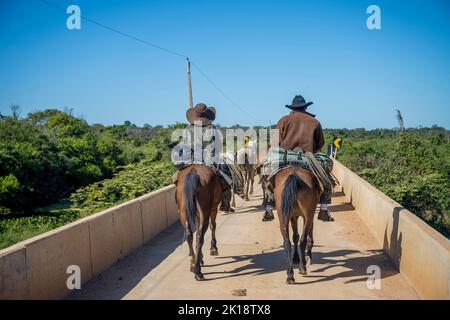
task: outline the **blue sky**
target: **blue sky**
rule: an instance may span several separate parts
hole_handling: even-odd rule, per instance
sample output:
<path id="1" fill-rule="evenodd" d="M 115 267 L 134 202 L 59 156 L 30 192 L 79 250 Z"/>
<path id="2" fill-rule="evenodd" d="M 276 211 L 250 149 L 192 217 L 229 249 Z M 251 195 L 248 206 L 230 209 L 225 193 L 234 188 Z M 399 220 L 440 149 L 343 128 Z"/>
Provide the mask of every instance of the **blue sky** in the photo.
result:
<path id="1" fill-rule="evenodd" d="M 224 125 L 239 123 L 249 125 L 274 123 L 289 110 L 283 107 L 290 102 L 296 93 L 315 103 L 307 110 L 317 115 L 325 128 L 379 127 L 390 128 L 397 126 L 394 109 L 401 109 L 406 127 L 440 125 L 450 129 L 450 5 L 448 1 L 263 1 L 180 1 L 105 1 L 48 0 L 61 7 L 78 4 L 82 15 L 140 38 L 189 56 L 240 108 L 225 99 L 196 69 L 192 70 L 194 102 L 204 102 L 218 109 L 217 122 Z M 114 124 L 128 120 L 139 125 L 185 122 L 185 111 L 188 106 L 185 62 L 183 58 L 149 47 L 82 20 L 82 30 L 67 30 L 66 25 L 67 14 L 36 0 L 0 0 L 0 112 L 8 113 L 10 103 L 20 104 L 23 115 L 34 110 L 68 107 L 91 123 Z M 367 8 L 372 3 L 381 7 L 382 30 L 366 29 Z"/>

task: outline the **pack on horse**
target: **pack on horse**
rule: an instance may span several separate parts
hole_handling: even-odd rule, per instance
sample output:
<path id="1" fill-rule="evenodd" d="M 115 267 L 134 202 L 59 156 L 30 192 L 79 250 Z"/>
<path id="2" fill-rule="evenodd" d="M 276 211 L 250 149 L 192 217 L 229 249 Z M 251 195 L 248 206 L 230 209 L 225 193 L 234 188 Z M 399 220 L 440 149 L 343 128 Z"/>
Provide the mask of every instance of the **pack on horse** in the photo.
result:
<path id="1" fill-rule="evenodd" d="M 180 170 L 174 180 L 176 187 L 176 200 L 178 207 L 180 221 L 185 230 L 185 237 L 189 247 L 189 256 L 191 256 L 190 269 L 194 274 L 196 280 L 205 280 L 201 270 L 203 263 L 203 258 L 202 247 L 204 243 L 204 237 L 209 225 L 211 226 L 211 231 L 212 235 L 210 253 L 213 256 L 218 255 L 217 243 L 215 235 L 216 223 L 216 219 L 218 208 L 223 196 L 230 188 L 223 179 L 219 171 L 216 167 L 214 163 L 204 162 L 203 153 L 202 154 L 202 159 L 196 159 L 193 155 L 193 150 L 192 139 L 186 138 L 194 135 L 195 125 L 200 124 L 202 135 L 208 130 L 213 130 L 212 135 L 217 137 L 216 128 L 211 124 L 215 117 L 215 108 L 207 108 L 205 104 L 197 104 L 194 108 L 190 108 L 187 112 L 187 117 L 191 125 L 185 129 L 185 135 L 180 145 L 181 148 L 172 150 L 172 156 L 182 154 L 182 160 L 174 160 L 175 164 Z M 206 143 L 199 138 L 201 145 L 200 147 L 203 152 Z M 196 233 L 196 238 L 195 251 L 193 244 L 194 233 Z"/>
<path id="2" fill-rule="evenodd" d="M 263 194 L 263 200 L 261 205 L 265 211 L 262 220 L 263 222 L 267 221 L 271 221 L 274 219 L 273 208 L 270 204 L 274 204 L 273 193 L 273 189 L 271 185 L 269 180 L 268 175 L 265 174 L 264 169 L 264 165 L 268 159 L 258 160 L 258 163 L 256 167 L 256 173 L 259 178 L 258 182 L 261 186 Z M 268 152 L 270 155 L 270 144 Z"/>
<path id="3" fill-rule="evenodd" d="M 249 137 L 245 136 L 244 139 L 244 146 L 238 150 L 237 155 L 237 159 L 241 170 L 244 174 L 245 179 L 244 184 L 244 200 L 249 201 L 249 194 L 253 194 L 254 178 L 256 174 L 256 164 L 257 160 L 256 143 L 255 141 L 249 141 Z"/>
<path id="4" fill-rule="evenodd" d="M 287 284 L 294 284 L 293 263 L 299 263 L 299 274 L 306 274 L 306 256 L 312 262 L 314 215 L 318 202 L 322 203 L 318 218 L 323 221 L 333 221 L 328 210 L 327 204 L 330 203 L 332 188 L 336 182 L 331 173 L 332 162 L 326 155 L 317 153 L 325 143 L 320 123 L 312 115 L 304 110 L 313 102 L 306 103 L 302 96 L 295 96 L 292 105 L 285 105 L 294 111 L 281 119 L 276 126 L 279 131 L 280 147 L 271 150 L 268 163 L 277 162 L 277 168 L 268 179 L 273 188 L 273 198 L 276 205 L 287 263 Z M 292 228 L 294 247 L 294 253 L 292 256 L 292 250 L 289 234 L 289 223 Z M 303 218 L 303 228 L 301 238 L 298 230 L 298 217 Z M 265 192 L 270 193 L 270 189 Z"/>
<path id="5" fill-rule="evenodd" d="M 229 151 L 224 153 L 220 154 L 221 162 L 219 166 L 224 168 L 224 170 L 228 171 L 231 178 L 231 187 L 232 185 L 231 205 L 228 205 L 229 209 L 222 211 L 231 212 L 235 212 L 232 207 L 236 207 L 235 196 L 237 193 L 241 198 L 245 198 L 246 183 L 245 180 L 245 173 L 241 166 L 237 164 L 237 160 L 236 153 L 230 152 Z"/>

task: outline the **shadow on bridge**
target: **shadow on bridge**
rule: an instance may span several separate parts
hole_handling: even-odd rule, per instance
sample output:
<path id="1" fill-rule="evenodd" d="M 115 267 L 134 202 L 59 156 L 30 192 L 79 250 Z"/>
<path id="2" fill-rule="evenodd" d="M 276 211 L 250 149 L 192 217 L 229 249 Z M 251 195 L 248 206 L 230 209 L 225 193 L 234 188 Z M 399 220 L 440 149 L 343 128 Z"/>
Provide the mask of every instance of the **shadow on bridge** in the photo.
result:
<path id="1" fill-rule="evenodd" d="M 329 205 L 329 208 L 331 212 L 337 212 L 352 211 L 355 209 L 351 203 L 343 203 L 341 204 L 335 204 Z M 260 205 L 252 205 L 254 206 L 249 206 L 245 208 L 240 208 L 238 212 L 237 212 L 233 214 L 251 213 L 255 213 L 257 212 L 262 214 L 264 211 L 264 206 Z M 318 211 L 319 207 L 317 207 Z"/>
<path id="2" fill-rule="evenodd" d="M 388 240 L 388 235 L 389 231 L 387 227 L 385 229 L 383 243 L 383 247 L 384 251 L 388 253 L 396 267 L 399 268 L 401 260 L 402 254 L 402 239 L 403 237 L 401 232 L 399 232 L 399 221 L 401 210 L 403 210 L 403 207 L 395 207 L 392 213 L 392 230 L 390 231 L 390 235 Z"/>
<path id="3" fill-rule="evenodd" d="M 362 282 L 368 279 L 367 267 L 371 265 L 378 265 L 381 269 L 381 279 L 390 277 L 398 273 L 392 266 L 382 250 L 371 250 L 363 251 L 344 249 L 326 252 L 320 252 L 320 246 L 315 246 L 316 251 L 313 250 L 313 265 L 308 266 L 308 274 L 303 276 L 296 274 L 297 285 L 308 284 L 321 282 L 332 281 L 336 279 L 349 278 L 345 283 Z M 232 261 L 214 264 L 207 264 L 204 269 L 204 273 L 208 280 L 206 281 L 213 281 L 219 279 L 252 275 L 263 275 L 282 271 L 286 272 L 285 254 L 281 248 L 275 251 L 259 253 L 254 255 L 216 257 L 219 259 L 232 259 Z M 208 272 L 208 267 L 223 266 L 231 266 L 235 263 L 244 264 L 244 265 L 227 271 L 219 272 Z M 294 264 L 294 268 L 299 266 Z"/>
<path id="4" fill-rule="evenodd" d="M 70 300 L 75 299 L 101 299 L 114 300 L 121 299 L 127 295 L 146 276 L 162 262 L 179 246 L 184 242 L 184 232 L 182 226 L 177 222 L 159 234 L 149 242 L 145 244 L 137 250 L 114 265 L 87 283 L 83 285 L 81 289 L 67 296 L 66 299 Z"/>

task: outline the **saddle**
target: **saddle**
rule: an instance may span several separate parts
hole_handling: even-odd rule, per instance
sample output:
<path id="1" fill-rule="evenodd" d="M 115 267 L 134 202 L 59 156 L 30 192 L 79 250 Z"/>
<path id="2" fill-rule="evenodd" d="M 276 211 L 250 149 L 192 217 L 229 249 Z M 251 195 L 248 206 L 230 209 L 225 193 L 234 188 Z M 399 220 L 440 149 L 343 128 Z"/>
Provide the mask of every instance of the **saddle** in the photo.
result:
<path id="1" fill-rule="evenodd" d="M 271 149 L 266 161 L 262 165 L 260 169 L 262 175 L 265 175 L 268 181 L 272 181 L 272 178 L 280 171 L 291 166 L 300 167 L 309 171 L 314 174 L 321 186 L 322 190 L 326 188 L 331 189 L 339 183 L 332 173 L 333 161 L 324 153 L 316 153 L 306 152 L 302 149 L 288 150 L 281 147 Z"/>
<path id="2" fill-rule="evenodd" d="M 245 196 L 245 192 L 244 192 L 246 185 L 245 186 L 246 182 L 244 175 L 241 169 L 238 164 L 232 163 L 231 163 L 225 159 L 224 162 L 227 167 L 228 167 L 231 174 L 231 185 L 235 194 L 237 194 L 239 197 L 244 198 Z"/>
<path id="3" fill-rule="evenodd" d="M 245 182 L 244 176 L 242 171 L 237 164 L 230 160 L 225 158 L 226 159 L 222 159 L 221 163 L 212 163 L 210 164 L 206 163 L 196 162 L 192 159 L 189 161 L 174 163 L 178 170 L 172 177 L 172 181 L 175 185 L 178 180 L 178 172 L 194 164 L 203 164 L 213 169 L 219 177 L 221 177 L 227 184 L 231 186 L 236 194 L 242 198 L 244 198 Z"/>

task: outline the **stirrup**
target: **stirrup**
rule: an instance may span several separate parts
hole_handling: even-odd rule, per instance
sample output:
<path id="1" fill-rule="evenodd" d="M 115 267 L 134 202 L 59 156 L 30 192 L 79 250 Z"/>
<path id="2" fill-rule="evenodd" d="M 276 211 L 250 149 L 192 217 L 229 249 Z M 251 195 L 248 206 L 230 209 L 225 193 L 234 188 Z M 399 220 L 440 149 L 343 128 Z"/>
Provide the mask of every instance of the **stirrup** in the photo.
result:
<path id="1" fill-rule="evenodd" d="M 225 212 L 229 212 L 233 213 L 236 211 L 230 206 L 228 207 L 220 207 L 219 210 Z"/>
<path id="2" fill-rule="evenodd" d="M 329 210 L 320 210 L 318 216 L 318 220 L 320 220 L 326 222 L 330 222 L 334 221 L 334 219 L 331 215 Z"/>
<path id="3" fill-rule="evenodd" d="M 262 221 L 264 222 L 269 221 L 275 220 L 274 219 L 274 215 L 272 210 L 266 210 L 264 213 Z"/>

